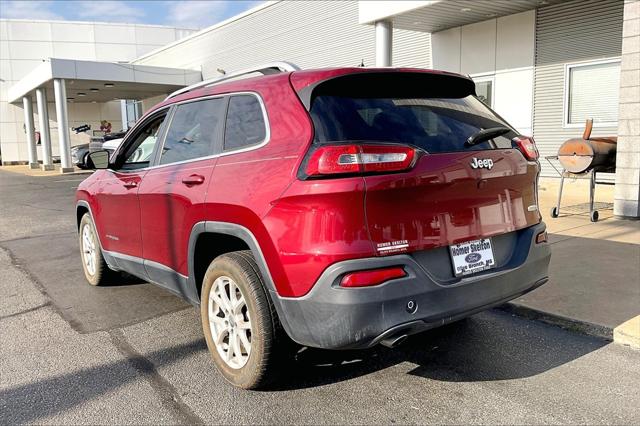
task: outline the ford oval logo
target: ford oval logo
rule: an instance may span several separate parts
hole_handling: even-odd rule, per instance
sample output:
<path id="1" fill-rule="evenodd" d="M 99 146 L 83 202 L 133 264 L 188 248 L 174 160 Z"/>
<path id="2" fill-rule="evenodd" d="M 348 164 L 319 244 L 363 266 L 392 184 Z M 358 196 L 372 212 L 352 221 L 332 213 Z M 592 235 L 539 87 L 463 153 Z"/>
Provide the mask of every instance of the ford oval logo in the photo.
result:
<path id="1" fill-rule="evenodd" d="M 471 253 L 465 257 L 465 261 L 468 263 L 473 263 L 477 262 L 482 258 L 481 254 L 477 253 Z"/>

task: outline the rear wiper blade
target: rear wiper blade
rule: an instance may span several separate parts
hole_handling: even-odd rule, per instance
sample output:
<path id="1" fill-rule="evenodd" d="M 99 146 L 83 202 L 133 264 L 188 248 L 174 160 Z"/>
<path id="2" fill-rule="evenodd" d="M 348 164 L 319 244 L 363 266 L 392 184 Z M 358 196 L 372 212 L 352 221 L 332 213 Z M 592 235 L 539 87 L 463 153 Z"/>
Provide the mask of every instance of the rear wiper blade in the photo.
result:
<path id="1" fill-rule="evenodd" d="M 511 129 L 506 127 L 495 127 L 493 128 L 483 129 L 470 136 L 465 143 L 465 146 L 469 147 L 493 138 L 502 135 L 511 131 Z"/>

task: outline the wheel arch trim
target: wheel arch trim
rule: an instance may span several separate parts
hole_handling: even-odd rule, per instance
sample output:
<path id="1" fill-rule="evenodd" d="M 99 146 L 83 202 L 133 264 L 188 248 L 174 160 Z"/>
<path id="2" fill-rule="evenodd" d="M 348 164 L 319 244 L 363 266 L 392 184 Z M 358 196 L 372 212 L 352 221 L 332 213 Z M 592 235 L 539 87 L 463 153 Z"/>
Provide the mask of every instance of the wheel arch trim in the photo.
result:
<path id="1" fill-rule="evenodd" d="M 245 242 L 254 255 L 259 268 L 269 292 L 277 292 L 265 258 L 258 242 L 253 233 L 247 228 L 241 225 L 228 222 L 208 221 L 202 221 L 195 224 L 192 228 L 189 240 L 188 249 L 188 273 L 190 285 L 196 287 L 195 278 L 195 248 L 199 236 L 203 234 L 224 234 L 236 237 Z"/>
<path id="2" fill-rule="evenodd" d="M 96 230 L 96 234 L 100 247 L 101 251 L 104 251 L 100 236 L 98 231 L 97 230 L 97 225 L 90 205 L 88 201 L 83 200 L 79 200 L 76 204 L 76 216 L 79 209 L 79 207 L 83 207 L 87 208 L 89 214 Z M 78 227 L 78 233 L 80 229 L 79 225 L 80 225 L 79 221 L 77 225 Z"/>
<path id="3" fill-rule="evenodd" d="M 262 250 L 258 241 L 252 232 L 247 228 L 241 225 L 229 222 L 207 221 L 202 221 L 195 224 L 192 228 L 189 241 L 188 252 L 188 286 L 197 293 L 197 285 L 195 281 L 195 247 L 199 236 L 208 233 L 215 233 L 224 234 L 237 237 L 244 241 L 254 255 L 255 260 L 265 283 L 267 295 L 273 303 L 280 321 L 287 334 L 291 335 L 290 331 L 291 327 L 282 307 L 282 303 L 281 298 L 278 294 L 270 271 Z"/>
<path id="4" fill-rule="evenodd" d="M 106 251 L 103 246 L 98 229 L 98 226 L 95 220 L 95 217 L 88 201 L 84 200 L 78 200 L 76 203 L 76 216 L 78 211 L 79 207 L 83 207 L 87 208 L 89 214 L 94 227 L 100 250 L 108 266 L 112 269 L 116 271 L 121 269 L 117 265 L 117 261 L 113 258 L 112 252 Z M 80 231 L 79 222 L 78 224 L 78 232 Z"/>

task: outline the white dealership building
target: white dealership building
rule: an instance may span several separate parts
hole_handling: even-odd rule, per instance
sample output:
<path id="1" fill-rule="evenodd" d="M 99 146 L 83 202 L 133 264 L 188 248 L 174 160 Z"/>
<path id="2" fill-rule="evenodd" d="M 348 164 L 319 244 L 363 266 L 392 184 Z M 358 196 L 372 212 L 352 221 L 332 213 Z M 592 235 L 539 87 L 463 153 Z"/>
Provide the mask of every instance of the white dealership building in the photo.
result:
<path id="1" fill-rule="evenodd" d="M 533 135 L 543 156 L 554 155 L 564 139 L 581 136 L 586 118 L 594 118 L 594 136 L 618 135 L 617 167 L 615 177 L 615 214 L 640 218 L 640 2 L 612 0 L 431 0 L 427 1 L 268 1 L 242 14 L 199 31 L 153 26 L 11 20 L 0 20 L 0 91 L 1 150 L 3 164 L 26 163 L 51 165 L 50 156 L 60 156 L 63 168 L 68 170 L 68 147 L 75 142 L 70 128 L 86 123 L 98 128 L 101 118 L 110 120 L 115 131 L 168 92 L 192 82 L 275 60 L 289 61 L 303 68 L 342 66 L 401 66 L 443 69 L 472 76 L 478 95 L 523 134 Z M 543 163 L 543 175 L 556 176 L 555 170 Z M 48 118 L 43 120 L 38 111 L 46 111 Z M 35 131 L 39 132 L 41 144 L 37 146 Z M 108 30 L 109 25 L 122 30 Z"/>

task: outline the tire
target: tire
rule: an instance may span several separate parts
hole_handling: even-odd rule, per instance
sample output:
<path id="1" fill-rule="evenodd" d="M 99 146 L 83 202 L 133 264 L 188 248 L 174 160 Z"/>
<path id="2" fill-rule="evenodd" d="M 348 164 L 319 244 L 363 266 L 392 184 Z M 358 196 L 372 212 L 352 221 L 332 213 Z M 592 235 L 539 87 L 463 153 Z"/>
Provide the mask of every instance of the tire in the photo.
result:
<path id="1" fill-rule="evenodd" d="M 79 230 L 79 245 L 81 258 L 85 277 L 89 283 L 94 286 L 104 285 L 111 274 L 111 272 L 102 254 L 95 226 L 89 213 L 85 213 L 81 220 Z"/>
<path id="2" fill-rule="evenodd" d="M 279 365 L 286 355 L 291 342 L 282 329 L 272 302 L 265 287 L 255 260 L 250 251 L 238 251 L 222 255 L 213 260 L 204 276 L 201 295 L 201 317 L 203 330 L 210 353 L 216 367 L 226 380 L 235 386 L 245 389 L 261 388 L 273 382 L 277 375 Z"/>
<path id="3" fill-rule="evenodd" d="M 599 214 L 598 211 L 594 211 L 590 213 L 590 221 L 593 222 L 597 222 L 599 218 Z"/>
<path id="4" fill-rule="evenodd" d="M 557 207 L 553 207 L 551 210 L 550 214 L 552 218 L 557 218 L 559 216 L 558 209 Z"/>

